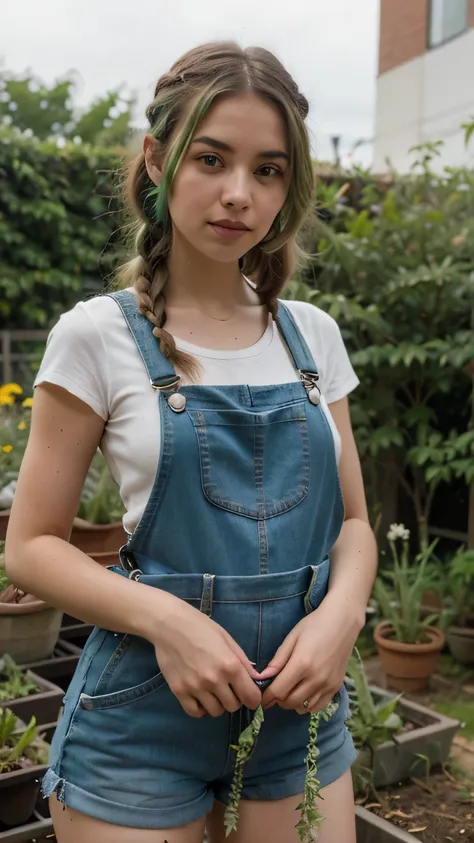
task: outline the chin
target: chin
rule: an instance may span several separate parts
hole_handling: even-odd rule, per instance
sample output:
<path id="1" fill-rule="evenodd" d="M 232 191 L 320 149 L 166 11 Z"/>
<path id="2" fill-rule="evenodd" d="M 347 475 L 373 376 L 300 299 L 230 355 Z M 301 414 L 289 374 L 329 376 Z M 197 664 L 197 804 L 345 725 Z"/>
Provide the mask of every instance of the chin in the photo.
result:
<path id="1" fill-rule="evenodd" d="M 208 244 L 203 245 L 202 241 L 192 244 L 197 251 L 204 256 L 209 259 L 219 263 L 233 263 L 239 260 L 252 246 L 246 248 L 242 251 L 242 245 L 237 246 L 236 244 L 221 245 L 217 244 L 208 245 Z"/>

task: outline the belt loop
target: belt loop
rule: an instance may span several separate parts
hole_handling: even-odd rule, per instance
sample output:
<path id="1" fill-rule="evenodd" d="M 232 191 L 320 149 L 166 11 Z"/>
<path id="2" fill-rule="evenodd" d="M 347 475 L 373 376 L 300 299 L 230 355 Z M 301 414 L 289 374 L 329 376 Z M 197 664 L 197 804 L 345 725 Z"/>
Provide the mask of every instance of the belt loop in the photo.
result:
<path id="1" fill-rule="evenodd" d="M 312 591 L 316 583 L 317 578 L 318 574 L 318 566 L 311 566 L 312 572 L 310 583 L 304 598 L 304 607 L 307 614 L 310 614 L 312 611 L 310 600 Z"/>
<path id="2" fill-rule="evenodd" d="M 200 607 L 200 611 L 210 617 L 212 613 L 213 592 L 215 575 L 204 573 L 202 580 L 202 591 Z"/>

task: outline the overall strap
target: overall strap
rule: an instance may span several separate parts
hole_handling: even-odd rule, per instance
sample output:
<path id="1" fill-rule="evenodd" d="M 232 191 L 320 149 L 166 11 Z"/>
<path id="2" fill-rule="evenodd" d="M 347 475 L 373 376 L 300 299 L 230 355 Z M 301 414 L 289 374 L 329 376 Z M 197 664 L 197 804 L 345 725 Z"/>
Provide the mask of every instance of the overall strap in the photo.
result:
<path id="1" fill-rule="evenodd" d="M 282 301 L 278 301 L 278 308 L 276 320 L 278 328 L 283 339 L 287 345 L 299 374 L 302 382 L 306 389 L 310 401 L 314 404 L 319 404 L 321 392 L 318 384 L 319 376 L 316 364 L 309 348 L 290 310 Z"/>
<path id="2" fill-rule="evenodd" d="M 301 372 L 309 372 L 317 374 L 318 371 L 314 359 L 308 346 L 289 308 L 282 301 L 278 301 L 277 324 L 281 334 L 289 349 L 297 369 Z"/>
<path id="3" fill-rule="evenodd" d="M 156 389 L 165 389 L 177 385 L 179 379 L 171 362 L 161 353 L 158 340 L 153 336 L 153 326 L 148 319 L 139 312 L 136 301 L 135 294 L 130 290 L 122 290 L 107 295 L 115 301 L 119 307 L 130 331 L 135 341 L 144 364 L 151 384 Z"/>

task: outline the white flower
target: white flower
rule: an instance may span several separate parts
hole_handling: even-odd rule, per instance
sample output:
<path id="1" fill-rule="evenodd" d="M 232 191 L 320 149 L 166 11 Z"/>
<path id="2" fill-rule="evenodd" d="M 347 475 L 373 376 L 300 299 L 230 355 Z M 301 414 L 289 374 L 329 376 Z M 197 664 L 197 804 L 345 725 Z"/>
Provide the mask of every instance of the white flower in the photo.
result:
<path id="1" fill-rule="evenodd" d="M 67 142 L 65 138 L 64 137 L 60 137 L 56 139 L 56 146 L 61 149 L 65 147 Z"/>
<path id="2" fill-rule="evenodd" d="M 107 118 L 103 120 L 103 126 L 104 128 L 108 128 L 112 126 L 112 120 L 111 120 Z"/>
<path id="3" fill-rule="evenodd" d="M 40 107 L 42 110 L 46 110 L 49 106 L 49 104 L 47 100 L 41 100 L 40 103 Z"/>
<path id="4" fill-rule="evenodd" d="M 7 125 L 8 126 L 12 124 L 13 120 L 13 118 L 9 115 L 5 115 L 2 120 L 3 125 Z M 2 139 L 2 143 L 4 142 Z"/>
<path id="5" fill-rule="evenodd" d="M 344 295 L 342 294 L 337 295 L 337 301 L 341 302 L 345 302 L 346 299 Z"/>
<path id="6" fill-rule="evenodd" d="M 403 541 L 408 541 L 410 536 L 410 531 L 406 528 L 404 524 L 399 524 L 395 523 L 390 525 L 389 529 L 387 533 L 387 539 L 390 541 L 396 541 L 399 539 Z"/>
<path id="7" fill-rule="evenodd" d="M 18 110 L 18 106 L 17 103 L 13 102 L 10 102 L 8 107 L 10 111 L 14 111 Z"/>
<path id="8" fill-rule="evenodd" d="M 40 88 L 40 85 L 34 80 L 30 80 L 28 84 L 28 88 L 31 93 L 35 93 L 39 92 Z"/>
<path id="9" fill-rule="evenodd" d="M 73 143 L 76 145 L 80 145 L 82 143 L 82 139 L 80 136 L 76 135 L 73 139 Z"/>

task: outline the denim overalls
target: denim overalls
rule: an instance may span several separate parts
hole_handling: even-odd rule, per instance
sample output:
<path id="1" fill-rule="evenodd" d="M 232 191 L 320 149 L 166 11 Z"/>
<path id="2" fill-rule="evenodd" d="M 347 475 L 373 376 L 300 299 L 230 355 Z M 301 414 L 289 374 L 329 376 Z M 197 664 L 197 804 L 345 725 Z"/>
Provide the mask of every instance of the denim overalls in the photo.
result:
<path id="1" fill-rule="evenodd" d="M 123 291 L 113 295 L 136 342 L 160 406 L 161 453 L 152 493 L 138 527 L 121 554 L 122 569 L 111 570 L 177 595 L 214 619 L 232 635 L 261 672 L 292 628 L 321 603 L 327 591 L 330 565 L 327 555 L 339 535 L 344 515 L 333 436 L 320 404 L 315 362 L 288 309 L 280 302 L 277 322 L 301 378 L 299 382 L 265 386 L 181 386 L 172 365 L 160 352 L 149 321 L 138 312 L 133 292 Z M 42 785 L 45 797 L 56 791 L 60 801 L 88 815 L 115 824 L 140 828 L 168 828 L 184 825 L 210 812 L 215 798 L 226 803 L 231 783 L 237 738 L 253 714 L 243 708 L 235 714 L 195 719 L 185 714 L 160 673 L 153 646 L 142 638 L 95 629 L 88 641 L 65 699 L 64 713 L 54 737 L 49 770 Z M 245 768 L 243 798 L 260 800 L 280 799 L 303 792 L 309 717 L 275 707 L 269 710 L 253 753 Z M 348 712 L 346 690 L 341 688 L 337 713 L 320 727 L 318 769 L 323 787 L 340 777 L 354 761 L 355 753 L 345 722 Z"/>

